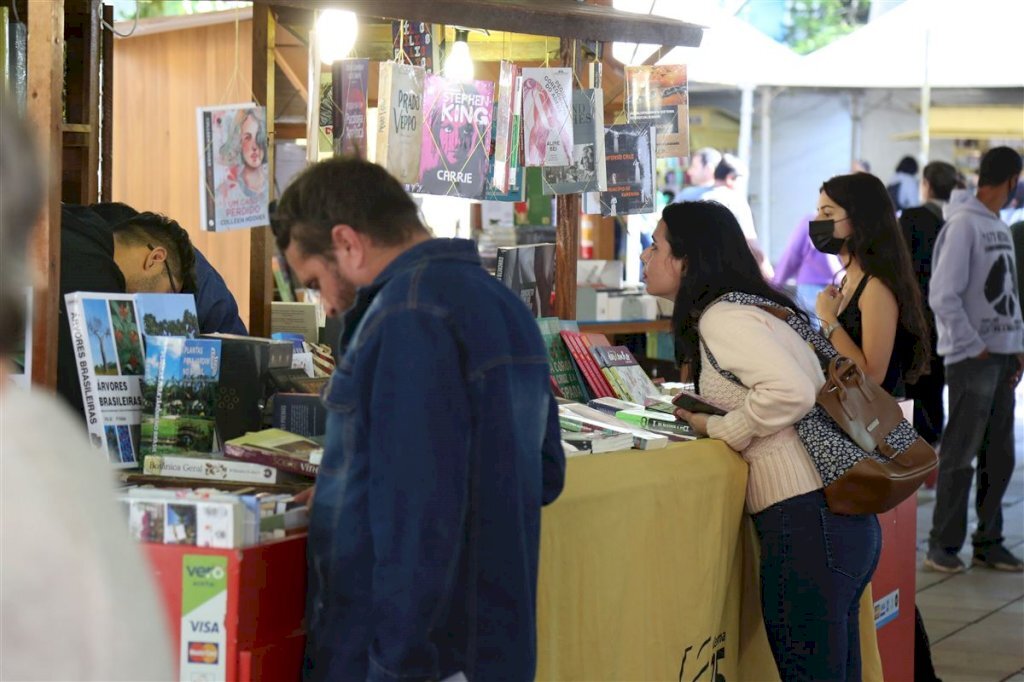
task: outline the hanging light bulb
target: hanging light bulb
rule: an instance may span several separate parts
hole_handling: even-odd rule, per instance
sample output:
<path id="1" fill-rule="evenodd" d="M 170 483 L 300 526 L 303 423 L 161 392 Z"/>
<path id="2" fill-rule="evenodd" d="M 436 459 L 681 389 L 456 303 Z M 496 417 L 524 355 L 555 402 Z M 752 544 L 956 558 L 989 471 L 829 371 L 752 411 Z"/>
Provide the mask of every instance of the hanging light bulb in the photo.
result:
<path id="1" fill-rule="evenodd" d="M 352 11 L 333 9 L 328 9 L 319 12 L 316 22 L 317 41 L 320 59 L 325 64 L 331 64 L 348 56 L 354 47 L 358 34 L 358 19 Z"/>
<path id="2" fill-rule="evenodd" d="M 446 78 L 452 81 L 463 83 L 471 82 L 474 77 L 474 64 L 470 54 L 468 43 L 468 30 L 456 29 L 454 42 L 449 49 L 444 65 L 444 74 Z"/>

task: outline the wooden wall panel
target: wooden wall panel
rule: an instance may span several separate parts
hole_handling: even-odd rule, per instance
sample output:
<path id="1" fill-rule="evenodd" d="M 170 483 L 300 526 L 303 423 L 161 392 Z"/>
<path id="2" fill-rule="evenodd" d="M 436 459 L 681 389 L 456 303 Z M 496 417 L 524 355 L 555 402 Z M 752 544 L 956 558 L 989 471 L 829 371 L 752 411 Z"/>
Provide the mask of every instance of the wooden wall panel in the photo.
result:
<path id="1" fill-rule="evenodd" d="M 130 204 L 139 210 L 157 211 L 176 219 L 191 234 L 193 241 L 224 278 L 239 305 L 240 316 L 248 326 L 250 231 L 216 234 L 199 231 L 198 166 L 195 107 L 252 101 L 252 21 L 242 21 L 236 26 L 235 22 L 115 40 L 114 50 L 113 200 Z"/>

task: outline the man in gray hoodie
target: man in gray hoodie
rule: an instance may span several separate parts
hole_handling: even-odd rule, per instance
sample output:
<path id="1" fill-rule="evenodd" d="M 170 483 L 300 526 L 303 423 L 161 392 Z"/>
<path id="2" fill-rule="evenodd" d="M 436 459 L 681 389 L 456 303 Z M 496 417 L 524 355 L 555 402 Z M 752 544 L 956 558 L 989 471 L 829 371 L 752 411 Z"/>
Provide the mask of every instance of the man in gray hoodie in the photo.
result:
<path id="1" fill-rule="evenodd" d="M 936 241 L 929 296 L 938 332 L 938 351 L 945 361 L 950 413 L 941 448 L 938 485 L 926 568 L 949 573 L 965 570 L 958 554 L 966 538 L 968 502 L 974 474 L 973 461 L 978 458 L 977 527 L 973 535 L 973 564 L 1003 571 L 1024 571 L 1024 563 L 1003 546 L 1001 504 L 1014 468 L 1014 390 L 1024 371 L 1024 322 L 1021 311 L 1021 293 L 1017 289 L 1015 253 L 1010 232 L 998 215 L 1014 192 L 1023 167 L 1020 154 L 1005 146 L 987 151 L 981 162 L 976 196 L 964 191 L 954 192 L 946 209 L 946 223 Z"/>

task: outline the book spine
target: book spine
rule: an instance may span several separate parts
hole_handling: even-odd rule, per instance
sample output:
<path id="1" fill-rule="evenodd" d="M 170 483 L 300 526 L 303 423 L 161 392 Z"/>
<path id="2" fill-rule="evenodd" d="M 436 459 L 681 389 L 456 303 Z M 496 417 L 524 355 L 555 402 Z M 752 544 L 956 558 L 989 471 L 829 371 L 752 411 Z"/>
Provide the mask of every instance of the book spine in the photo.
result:
<path id="1" fill-rule="evenodd" d="M 200 158 L 203 159 L 202 188 L 201 194 L 202 222 L 203 229 L 207 231 L 216 231 L 217 227 L 216 220 L 216 195 L 215 158 L 213 136 L 213 113 L 209 111 L 201 111 L 201 141 Z"/>
<path id="2" fill-rule="evenodd" d="M 578 338 L 585 356 L 589 359 L 599 380 L 603 385 L 605 397 L 616 397 L 616 394 L 610 382 L 606 379 L 601 371 L 601 366 L 594 357 L 592 350 L 596 340 L 592 340 L 588 334 L 580 334 Z M 607 344 L 607 340 L 602 336 L 604 343 L 599 343 L 595 345 L 603 346 Z"/>
<path id="3" fill-rule="evenodd" d="M 673 435 L 684 436 L 691 438 L 696 437 L 693 429 L 687 424 L 683 422 L 673 421 L 669 421 L 628 412 L 617 412 L 616 417 L 624 421 L 641 427 L 656 433 L 664 433 Z"/>
<path id="4" fill-rule="evenodd" d="M 275 468 L 280 471 L 285 471 L 298 474 L 306 477 L 315 478 L 319 471 L 319 465 L 285 456 L 266 452 L 256 451 L 252 449 L 227 443 L 223 447 L 223 454 L 227 458 L 259 464 Z"/>
<path id="5" fill-rule="evenodd" d="M 604 102 L 603 89 L 596 88 L 589 91 L 593 95 L 594 111 L 593 121 L 594 129 L 594 165 L 596 177 L 596 191 L 606 191 L 608 186 L 606 163 L 604 116 Z"/>
<path id="6" fill-rule="evenodd" d="M 157 373 L 156 392 L 154 398 L 153 431 L 151 443 L 151 452 L 156 453 L 158 450 L 160 419 L 162 411 L 163 394 L 165 383 L 167 353 L 169 342 L 165 339 L 160 348 L 160 354 L 157 369 Z"/>
<path id="7" fill-rule="evenodd" d="M 278 473 L 274 467 L 249 462 L 239 461 L 170 456 L 150 455 L 144 458 L 143 474 L 176 478 L 225 481 L 243 483 L 277 483 Z"/>
<path id="8" fill-rule="evenodd" d="M 69 294 L 65 298 L 76 368 L 82 393 L 84 411 L 90 438 L 94 446 L 108 452 L 101 410 L 98 405 L 98 389 L 96 383 L 97 379 L 88 337 L 88 333 L 83 304 L 78 294 Z"/>
<path id="9" fill-rule="evenodd" d="M 379 69 L 378 105 L 377 126 L 376 155 L 377 163 L 390 171 L 392 167 L 389 156 L 391 126 L 390 124 L 393 99 L 392 83 L 398 65 L 393 62 L 381 62 Z"/>
<path id="10" fill-rule="evenodd" d="M 594 397 L 613 397 L 610 387 L 599 371 L 583 341 L 582 337 L 577 333 L 562 331 L 561 335 L 577 365 L 583 373 Z"/>
<path id="11" fill-rule="evenodd" d="M 504 249 L 500 248 L 497 251 L 495 276 L 499 281 L 503 281 L 503 276 L 505 269 L 506 260 L 508 251 Z"/>

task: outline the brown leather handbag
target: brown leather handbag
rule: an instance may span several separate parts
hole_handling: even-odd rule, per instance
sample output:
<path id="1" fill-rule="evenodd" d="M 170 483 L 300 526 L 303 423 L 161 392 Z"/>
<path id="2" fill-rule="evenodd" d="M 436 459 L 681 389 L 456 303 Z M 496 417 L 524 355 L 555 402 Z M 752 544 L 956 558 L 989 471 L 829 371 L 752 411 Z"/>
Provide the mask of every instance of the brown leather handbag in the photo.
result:
<path id="1" fill-rule="evenodd" d="M 795 428 L 823 481 L 826 500 L 831 511 L 846 515 L 881 513 L 892 509 L 916 491 L 938 464 L 937 454 L 904 417 L 897 401 L 869 377 L 850 359 L 839 354 L 829 341 L 798 315 L 765 298 L 733 292 L 718 300 L 757 306 L 784 321 L 812 347 L 822 364 L 826 380 L 811 411 L 796 424 Z M 705 350 L 712 365 L 726 378 L 741 385 L 737 377 L 720 368 L 705 344 Z"/>
<path id="2" fill-rule="evenodd" d="M 874 382 L 849 358 L 836 355 L 828 362 L 825 384 L 818 393 L 817 404 L 865 455 L 825 487 L 825 495 L 830 509 L 836 513 L 849 514 L 880 513 L 893 508 L 916 491 L 938 464 L 938 458 L 933 448 L 919 436 L 905 419 L 897 401 Z"/>

